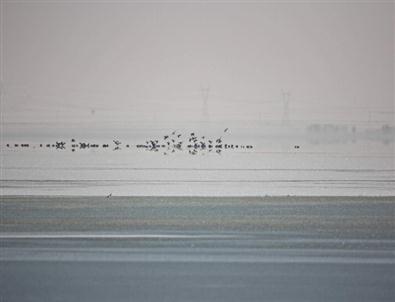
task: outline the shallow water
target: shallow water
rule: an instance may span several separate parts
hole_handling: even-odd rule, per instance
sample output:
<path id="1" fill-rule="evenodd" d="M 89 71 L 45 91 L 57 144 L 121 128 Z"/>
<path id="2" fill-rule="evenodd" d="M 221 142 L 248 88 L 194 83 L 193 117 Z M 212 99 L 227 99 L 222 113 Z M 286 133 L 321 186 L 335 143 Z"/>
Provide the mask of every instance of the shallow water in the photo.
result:
<path id="1" fill-rule="evenodd" d="M 0 199 L 1 213 L 1 229 L 0 278 L 2 289 L 2 298 L 6 301 L 68 301 L 73 300 L 96 301 L 280 301 L 393 301 L 395 276 L 395 230 L 394 225 L 395 197 L 268 197 L 264 198 L 176 197 L 114 197 L 109 199 L 101 197 L 4 196 Z"/>
<path id="2" fill-rule="evenodd" d="M 270 131 L 262 127 L 248 125 L 244 127 L 231 128 L 227 134 L 223 134 L 224 125 L 198 130 L 197 134 L 213 137 L 223 136 L 224 141 L 228 143 L 254 145 L 253 149 L 224 150 L 220 155 L 213 152 L 203 152 L 192 156 L 185 150 L 165 155 L 161 152 L 152 152 L 136 149 L 135 145 L 143 143 L 150 138 L 159 138 L 176 128 L 168 125 L 154 126 L 136 124 L 129 127 L 112 125 L 108 128 L 78 130 L 77 126 L 65 129 L 57 127 L 52 133 L 45 125 L 24 126 L 5 128 L 1 149 L 1 177 L 0 182 L 2 194 L 9 195 L 106 195 L 112 192 L 115 195 L 150 195 L 167 196 L 184 195 L 222 196 L 303 195 L 370 195 L 395 195 L 394 141 L 388 141 L 358 138 L 357 139 L 313 140 L 301 130 L 282 133 L 282 127 L 274 127 Z M 104 148 L 70 151 L 71 138 L 76 138 L 77 142 L 109 143 L 111 148 Z M 53 143 L 59 139 L 66 141 L 68 145 L 65 151 L 38 147 L 40 143 Z M 5 147 L 6 142 L 13 143 L 28 142 L 32 145 L 28 148 Z M 121 149 L 114 151 L 112 139 L 118 139 L 122 141 Z M 180 133 L 190 133 L 191 129 L 177 127 Z M 126 144 L 130 144 L 131 148 L 126 148 Z M 295 149 L 295 144 L 301 148 Z"/>

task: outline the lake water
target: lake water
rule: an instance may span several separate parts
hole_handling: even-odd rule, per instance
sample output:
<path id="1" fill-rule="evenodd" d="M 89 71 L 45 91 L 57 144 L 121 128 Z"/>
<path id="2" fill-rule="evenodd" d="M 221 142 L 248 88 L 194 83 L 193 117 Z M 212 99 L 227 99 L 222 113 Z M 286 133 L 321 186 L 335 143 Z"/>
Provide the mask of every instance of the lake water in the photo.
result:
<path id="1" fill-rule="evenodd" d="M 0 264 L 0 281 L 3 300 L 10 301 L 194 301 L 394 301 L 395 266 L 394 197 L 116 197 L 110 198 L 89 196 L 3 196 L 0 200 L 1 213 L 0 238 L 1 243 Z"/>
<path id="2" fill-rule="evenodd" d="M 136 124 L 127 125 L 101 125 L 95 128 L 77 124 L 53 127 L 49 125 L 29 124 L 5 125 L 1 145 L 1 190 L 3 195 L 108 195 L 145 195 L 232 196 L 293 195 L 354 195 L 376 196 L 395 195 L 394 141 L 367 139 L 311 139 L 301 130 L 285 131 L 280 127 L 248 125 L 230 128 L 228 133 L 223 133 L 226 123 L 206 127 L 165 124 Z M 195 130 L 199 128 L 196 135 L 214 138 L 222 137 L 223 141 L 230 144 L 252 145 L 253 149 L 224 150 L 219 154 L 212 152 L 201 152 L 192 156 L 185 150 L 167 154 L 137 149 L 136 144 L 144 144 L 147 139 L 159 139 L 175 130 L 184 136 Z M 72 137 L 77 141 L 111 145 L 106 149 L 101 148 L 70 151 Z M 64 140 L 67 144 L 65 151 L 44 147 L 47 143 L 53 144 L 58 140 Z M 121 150 L 114 150 L 114 138 L 122 141 Z M 30 148 L 14 148 L 15 143 L 30 143 Z"/>

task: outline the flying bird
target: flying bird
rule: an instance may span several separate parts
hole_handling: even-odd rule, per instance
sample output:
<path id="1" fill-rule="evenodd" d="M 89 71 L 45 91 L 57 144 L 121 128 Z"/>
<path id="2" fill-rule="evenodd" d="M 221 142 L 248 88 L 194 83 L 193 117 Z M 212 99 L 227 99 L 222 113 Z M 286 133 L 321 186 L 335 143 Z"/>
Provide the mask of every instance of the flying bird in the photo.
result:
<path id="1" fill-rule="evenodd" d="M 110 193 L 110 194 L 106 196 L 106 198 L 110 198 L 112 195 L 112 193 Z"/>
<path id="2" fill-rule="evenodd" d="M 229 128 L 227 128 L 223 131 L 226 132 L 227 132 Z"/>

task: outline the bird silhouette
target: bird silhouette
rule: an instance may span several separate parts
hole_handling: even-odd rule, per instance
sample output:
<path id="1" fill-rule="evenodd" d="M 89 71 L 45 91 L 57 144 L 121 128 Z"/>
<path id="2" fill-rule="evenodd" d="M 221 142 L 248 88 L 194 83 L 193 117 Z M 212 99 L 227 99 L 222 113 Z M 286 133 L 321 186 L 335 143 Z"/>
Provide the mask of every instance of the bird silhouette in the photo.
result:
<path id="1" fill-rule="evenodd" d="M 110 198 L 112 195 L 112 193 L 110 193 L 110 194 L 106 196 L 106 198 Z"/>

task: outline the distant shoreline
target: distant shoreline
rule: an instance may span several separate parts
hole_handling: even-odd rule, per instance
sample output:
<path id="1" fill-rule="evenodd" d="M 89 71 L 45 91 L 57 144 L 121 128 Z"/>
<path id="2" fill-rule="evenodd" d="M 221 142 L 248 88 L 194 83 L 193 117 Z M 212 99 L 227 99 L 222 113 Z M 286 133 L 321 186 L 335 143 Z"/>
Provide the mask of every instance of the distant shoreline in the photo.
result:
<path id="1" fill-rule="evenodd" d="M 107 199 L 139 198 L 167 199 L 197 198 L 195 199 L 241 199 L 239 198 L 248 199 L 270 199 L 305 198 L 309 199 L 314 198 L 324 198 L 328 199 L 349 198 L 356 199 L 360 198 L 367 199 L 373 199 L 378 198 L 382 199 L 393 198 L 395 202 L 395 195 L 261 195 L 263 196 L 255 195 L 241 195 L 239 196 L 235 195 L 230 196 L 224 195 L 183 195 L 114 195 Z M 103 195 L 37 195 L 32 194 L 26 195 L 1 195 L 0 193 L 0 198 L 67 198 L 103 198 L 107 197 Z"/>

